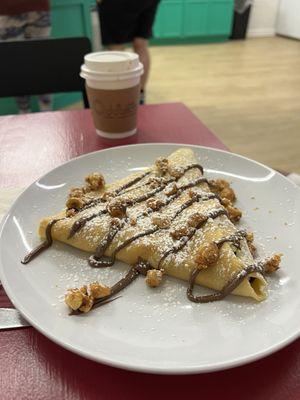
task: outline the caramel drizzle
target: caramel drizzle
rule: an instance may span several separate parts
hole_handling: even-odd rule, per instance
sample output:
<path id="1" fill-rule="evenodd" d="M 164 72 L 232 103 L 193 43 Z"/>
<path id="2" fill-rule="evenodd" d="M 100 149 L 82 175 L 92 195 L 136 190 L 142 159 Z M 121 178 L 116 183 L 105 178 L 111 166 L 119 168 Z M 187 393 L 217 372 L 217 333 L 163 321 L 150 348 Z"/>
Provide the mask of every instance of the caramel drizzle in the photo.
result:
<path id="1" fill-rule="evenodd" d="M 22 264 L 26 264 L 28 263 L 42 252 L 51 246 L 53 242 L 52 235 L 51 233 L 53 225 L 57 222 L 61 220 L 62 219 L 54 219 L 47 225 L 45 233 L 46 239 L 45 241 L 40 244 L 28 253 L 21 262 Z"/>
<path id="2" fill-rule="evenodd" d="M 231 293 L 235 289 L 239 286 L 244 279 L 250 274 L 254 272 L 258 272 L 264 275 L 264 267 L 265 261 L 258 261 L 258 262 L 250 265 L 246 267 L 242 270 L 225 285 L 222 290 L 208 295 L 196 296 L 193 294 L 193 290 L 196 278 L 200 272 L 200 270 L 196 268 L 191 273 L 189 282 L 189 286 L 187 290 L 187 296 L 190 301 L 197 303 L 205 303 L 217 301 L 221 300 Z"/>

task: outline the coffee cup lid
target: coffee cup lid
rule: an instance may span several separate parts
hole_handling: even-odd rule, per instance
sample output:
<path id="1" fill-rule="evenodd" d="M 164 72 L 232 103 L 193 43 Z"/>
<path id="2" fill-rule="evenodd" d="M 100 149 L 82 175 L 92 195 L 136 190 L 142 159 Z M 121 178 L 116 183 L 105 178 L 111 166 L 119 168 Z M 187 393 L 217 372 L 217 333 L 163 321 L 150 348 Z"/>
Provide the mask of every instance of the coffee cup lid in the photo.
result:
<path id="1" fill-rule="evenodd" d="M 116 76 L 120 79 L 125 78 L 129 76 L 139 74 L 140 76 L 143 72 L 143 65 L 139 61 L 139 56 L 136 54 L 131 52 L 115 51 L 105 51 L 103 52 L 96 52 L 85 55 L 84 59 L 84 63 L 81 67 L 81 75 L 83 78 L 87 78 L 90 76 L 101 78 L 112 78 Z"/>

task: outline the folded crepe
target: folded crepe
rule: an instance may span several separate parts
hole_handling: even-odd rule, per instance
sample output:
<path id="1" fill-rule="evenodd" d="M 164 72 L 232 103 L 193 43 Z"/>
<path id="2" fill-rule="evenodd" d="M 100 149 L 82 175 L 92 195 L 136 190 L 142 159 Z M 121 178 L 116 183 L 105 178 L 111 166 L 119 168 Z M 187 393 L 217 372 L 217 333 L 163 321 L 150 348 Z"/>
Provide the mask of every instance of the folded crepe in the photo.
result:
<path id="1" fill-rule="evenodd" d="M 230 285 L 234 278 L 239 277 L 239 284 L 232 290 L 232 294 L 249 297 L 259 301 L 267 297 L 267 283 L 260 268 L 251 268 L 255 263 L 252 254 L 251 241 L 247 240 L 245 232 L 237 229 L 232 220 L 240 218 L 239 211 L 233 207 L 234 193 L 222 180 L 224 197 L 220 197 L 220 187 L 204 178 L 203 171 L 191 149 L 181 148 L 165 158 L 158 159 L 155 164 L 147 169 L 108 185 L 100 174 L 92 174 L 86 178 L 88 187 L 71 189 L 66 209 L 55 215 L 42 219 L 39 228 L 40 236 L 54 239 L 93 254 L 90 258 L 90 264 L 94 267 L 111 266 L 116 259 L 131 265 L 137 265 L 142 258 L 152 270 L 157 269 L 168 275 L 187 281 L 191 280 L 191 275 L 195 270 L 192 287 L 196 283 L 219 292 Z M 205 254 L 205 250 L 212 248 L 212 252 L 217 249 L 217 257 Z"/>

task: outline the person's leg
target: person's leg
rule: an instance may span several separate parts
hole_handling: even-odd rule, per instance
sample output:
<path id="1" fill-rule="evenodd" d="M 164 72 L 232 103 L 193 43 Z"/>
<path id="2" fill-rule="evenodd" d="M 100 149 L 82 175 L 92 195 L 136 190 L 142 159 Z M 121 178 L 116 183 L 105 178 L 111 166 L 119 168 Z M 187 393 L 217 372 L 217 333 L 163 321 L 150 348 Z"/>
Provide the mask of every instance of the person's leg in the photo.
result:
<path id="1" fill-rule="evenodd" d="M 125 49 L 125 45 L 121 44 L 110 44 L 105 46 L 106 49 L 112 51 L 124 51 Z"/>
<path id="2" fill-rule="evenodd" d="M 25 37 L 29 39 L 46 39 L 50 37 L 51 33 L 51 17 L 50 12 L 46 11 L 42 11 L 40 12 L 32 12 L 28 13 L 29 15 L 29 20 L 27 26 L 26 25 Z M 40 111 L 52 111 L 52 94 L 43 94 L 38 96 L 38 102 Z"/>
<path id="3" fill-rule="evenodd" d="M 143 38 L 138 38 L 138 37 L 133 40 L 133 48 L 135 52 L 139 55 L 140 60 L 144 67 L 144 72 L 142 76 L 141 77 L 141 90 L 144 91 L 148 79 L 150 67 L 150 56 L 148 46 L 148 40 Z"/>
<path id="4" fill-rule="evenodd" d="M 143 1 L 144 7 L 139 14 L 134 33 L 133 47 L 135 52 L 139 55 L 140 59 L 144 66 L 144 73 L 141 78 L 141 89 L 140 104 L 144 104 L 145 100 L 145 90 L 147 82 L 149 76 L 150 66 L 150 56 L 148 46 L 148 41 L 152 36 L 152 27 L 154 22 L 156 11 L 160 0 L 148 0 L 144 2 Z"/>

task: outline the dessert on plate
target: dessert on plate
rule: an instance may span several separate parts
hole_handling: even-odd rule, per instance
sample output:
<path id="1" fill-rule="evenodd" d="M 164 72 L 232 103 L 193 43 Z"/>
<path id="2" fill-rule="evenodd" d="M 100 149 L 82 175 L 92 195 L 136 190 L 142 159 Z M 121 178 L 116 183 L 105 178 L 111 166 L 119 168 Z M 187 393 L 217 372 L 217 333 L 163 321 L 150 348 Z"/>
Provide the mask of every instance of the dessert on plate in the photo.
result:
<path id="1" fill-rule="evenodd" d="M 67 305 L 75 312 L 87 312 L 112 300 L 117 293 L 140 275 L 145 275 L 145 282 L 152 287 L 158 287 L 166 274 L 188 282 L 187 287 L 187 296 L 190 301 L 203 303 L 220 300 L 229 294 L 249 297 L 259 301 L 264 300 L 267 295 L 267 282 L 264 274 L 274 272 L 279 266 L 281 255 L 277 254 L 267 259 L 256 260 L 253 234 L 235 226 L 242 214 L 240 210 L 234 206 L 236 195 L 226 180 L 208 180 L 203 174 L 203 169 L 192 150 L 188 148 L 181 148 L 168 156 L 157 159 L 153 166 L 111 184 L 106 184 L 102 174 L 95 172 L 87 176 L 85 187 L 71 188 L 65 209 L 55 215 L 41 219 L 39 227 L 39 235 L 46 240 L 24 258 L 23 263 L 27 263 L 50 245 L 54 239 L 90 253 L 88 261 L 92 268 L 101 268 L 112 267 L 117 259 L 131 266 L 128 271 L 121 280 L 111 287 L 95 282 L 83 287 L 69 290 L 65 298 Z M 214 290 L 210 295 L 194 295 L 195 283 Z"/>

